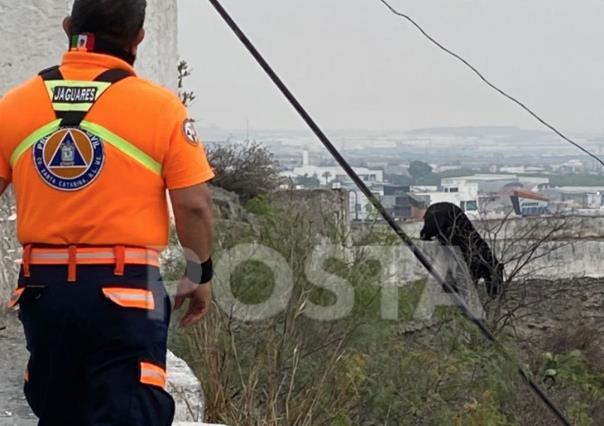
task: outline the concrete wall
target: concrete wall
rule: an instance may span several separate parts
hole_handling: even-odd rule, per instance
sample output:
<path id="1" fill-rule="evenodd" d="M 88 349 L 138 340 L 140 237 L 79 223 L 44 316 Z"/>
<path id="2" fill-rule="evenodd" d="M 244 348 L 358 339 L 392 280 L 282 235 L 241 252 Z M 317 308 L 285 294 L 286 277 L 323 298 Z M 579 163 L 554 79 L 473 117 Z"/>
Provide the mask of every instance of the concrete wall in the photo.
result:
<path id="1" fill-rule="evenodd" d="M 148 0 L 148 19 L 146 25 L 147 38 L 142 44 L 137 67 L 142 77 L 149 78 L 175 91 L 177 90 L 178 38 L 177 23 L 177 0 Z"/>
<path id="2" fill-rule="evenodd" d="M 9 88 L 28 78 L 46 67 L 58 64 L 63 53 L 67 47 L 67 39 L 61 27 L 63 18 L 68 15 L 72 4 L 72 0 L 28 0 L 24 1 L 0 0 L 0 45 L 2 53 L 0 60 L 0 95 Z M 142 46 L 139 63 L 137 67 L 142 75 L 170 88 L 176 90 L 178 53 L 177 36 L 177 0 L 148 0 L 147 38 Z"/>
<path id="3" fill-rule="evenodd" d="M 531 238 L 540 238 L 554 226 L 558 226 L 562 229 L 556 233 L 557 238 L 573 240 L 582 239 L 604 239 L 604 216 L 569 216 L 561 218 L 547 217 L 515 218 L 505 221 L 505 225 L 498 233 L 498 239 L 508 239 L 520 234 L 526 234 L 529 230 Z M 389 228 L 385 223 L 369 224 L 353 224 L 353 231 L 358 234 L 379 230 L 383 232 L 388 232 Z M 422 220 L 401 223 L 402 229 L 413 238 L 418 239 L 423 225 Z M 483 236 L 487 229 L 493 231 L 500 227 L 501 220 L 494 220 L 478 221 L 472 220 L 473 224 Z"/>
<path id="4" fill-rule="evenodd" d="M 528 265 L 526 272 L 527 276 L 549 279 L 559 279 L 585 277 L 599 278 L 604 277 L 604 239 L 592 240 L 571 241 L 567 244 L 553 243 L 547 245 L 555 249 L 535 260 Z"/>
<path id="5" fill-rule="evenodd" d="M 561 227 L 560 231 L 556 232 L 553 241 L 543 244 L 541 253 L 523 272 L 534 278 L 555 279 L 566 279 L 584 276 L 589 277 L 604 277 L 604 217 L 570 217 L 565 218 L 529 218 L 508 220 L 502 228 L 497 232 L 495 244 L 499 246 L 499 253 L 503 247 L 506 252 L 505 258 L 511 258 L 516 253 L 525 252 L 526 246 L 540 239 L 555 227 Z M 409 250 L 401 246 L 388 269 L 393 268 L 403 275 L 409 271 L 416 271 L 408 280 L 426 276 L 426 272 L 417 263 Z M 491 244 L 502 221 L 473 222 L 475 226 L 487 241 Z M 357 241 L 362 241 L 367 233 L 378 231 L 392 233 L 386 225 L 364 225 L 353 226 L 353 238 Z M 418 240 L 423 221 L 402 224 L 403 230 L 414 239 Z M 417 242 L 429 252 L 435 252 L 438 242 Z"/>

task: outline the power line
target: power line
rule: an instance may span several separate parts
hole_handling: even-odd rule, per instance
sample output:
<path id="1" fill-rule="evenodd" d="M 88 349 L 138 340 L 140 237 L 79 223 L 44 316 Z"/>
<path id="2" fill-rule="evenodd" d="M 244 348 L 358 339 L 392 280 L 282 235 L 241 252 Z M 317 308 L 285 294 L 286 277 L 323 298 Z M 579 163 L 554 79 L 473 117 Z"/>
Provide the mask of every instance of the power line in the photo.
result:
<path id="1" fill-rule="evenodd" d="M 530 377 L 520 364 L 500 343 L 484 321 L 475 315 L 460 295 L 454 291 L 453 286 L 444 280 L 425 255 L 388 212 L 333 144 L 261 54 L 221 4 L 219 0 L 209 0 L 215 9 L 278 88 L 330 153 L 394 231 L 437 282 L 449 292 L 451 297 L 459 307 L 469 321 L 476 325 L 485 338 L 491 342 L 507 359 L 512 361 L 518 368 L 518 373 L 535 393 L 561 422 L 564 426 L 571 426 L 571 424 L 548 396 Z"/>
<path id="2" fill-rule="evenodd" d="M 432 43 L 442 50 L 462 63 L 473 72 L 487 85 L 506 98 L 519 106 L 534 118 L 564 140 L 577 148 L 604 166 L 604 161 L 594 154 L 564 134 L 551 124 L 537 114 L 524 103 L 497 86 L 489 80 L 473 65 L 461 56 L 443 45 L 432 36 L 410 16 L 397 10 L 385 0 L 378 0 L 382 3 L 394 14 L 408 21 L 423 35 Z"/>

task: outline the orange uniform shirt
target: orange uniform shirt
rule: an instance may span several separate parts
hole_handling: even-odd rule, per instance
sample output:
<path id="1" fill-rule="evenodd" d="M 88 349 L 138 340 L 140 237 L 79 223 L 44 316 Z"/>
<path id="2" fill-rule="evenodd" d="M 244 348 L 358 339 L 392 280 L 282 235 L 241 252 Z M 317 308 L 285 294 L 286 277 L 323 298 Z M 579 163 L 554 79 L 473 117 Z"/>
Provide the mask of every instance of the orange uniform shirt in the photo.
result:
<path id="1" fill-rule="evenodd" d="M 96 157 L 79 144 L 75 162 L 98 161 L 99 167 L 90 183 L 76 190 L 62 189 L 53 184 L 53 163 L 52 152 L 45 157 L 35 154 L 36 146 L 29 147 L 15 162 L 15 150 L 34 132 L 57 119 L 43 79 L 38 76 L 6 94 L 0 101 L 0 177 L 12 182 L 16 194 L 19 238 L 21 244 L 166 246 L 168 241 L 169 219 L 165 189 L 179 189 L 206 182 L 214 176 L 206 158 L 202 144 L 197 141 L 185 107 L 174 94 L 152 83 L 137 77 L 130 77 L 114 85 L 97 101 L 85 120 L 101 126 L 150 157 L 159 168 L 154 172 L 100 137 L 102 149 Z M 65 54 L 60 70 L 65 80 L 90 81 L 108 69 L 123 69 L 133 71 L 129 64 L 113 56 L 77 51 L 72 51 Z M 61 173 L 68 173 L 65 167 Z"/>

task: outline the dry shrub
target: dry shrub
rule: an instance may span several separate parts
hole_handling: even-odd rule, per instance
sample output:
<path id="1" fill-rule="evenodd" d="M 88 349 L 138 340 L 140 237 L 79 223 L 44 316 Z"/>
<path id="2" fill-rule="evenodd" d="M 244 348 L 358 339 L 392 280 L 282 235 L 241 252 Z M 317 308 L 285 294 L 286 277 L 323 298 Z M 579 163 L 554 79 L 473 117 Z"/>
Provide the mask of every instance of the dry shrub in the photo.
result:
<path id="1" fill-rule="evenodd" d="M 274 156 L 265 146 L 256 142 L 243 144 L 220 145 L 216 144 L 206 146 L 208 159 L 214 170 L 216 175 L 212 182 L 213 185 L 235 193 L 245 202 L 260 195 L 268 193 L 278 188 L 283 181 L 280 175 L 279 165 Z"/>
<path id="2" fill-rule="evenodd" d="M 327 322 L 313 321 L 303 314 L 309 301 L 329 304 L 329 294 L 320 294 L 305 278 L 304 269 L 306 261 L 317 241 L 317 226 L 302 218 L 302 214 L 265 208 L 264 215 L 259 218 L 259 234 L 249 238 L 279 252 L 286 260 L 294 276 L 294 290 L 285 310 L 271 318 L 256 322 L 241 321 L 231 312 L 226 312 L 215 305 L 210 315 L 198 326 L 190 330 L 173 335 L 173 347 L 190 365 L 200 379 L 207 395 L 206 410 L 207 420 L 235 426 L 242 425 L 296 425 L 339 424 L 340 419 L 345 419 L 356 403 L 358 389 L 363 379 L 364 357 L 347 351 L 347 342 L 355 325 L 347 320 Z M 239 300 L 252 304 L 266 300 L 272 292 L 273 275 L 267 267 L 256 262 L 246 262 L 236 269 L 229 283 L 222 283 L 218 276 L 213 286 L 229 285 Z M 227 234 L 230 228 L 220 230 L 219 248 L 225 251 L 224 241 L 245 242 L 241 239 L 233 239 Z M 326 220 L 324 226 L 333 229 L 333 225 Z"/>
<path id="3" fill-rule="evenodd" d="M 343 412 L 352 409 L 355 400 L 354 393 L 363 375 L 355 376 L 355 368 L 362 366 L 363 359 L 356 360 L 347 356 L 344 347 L 345 336 L 336 337 L 323 348 L 311 348 L 296 332 L 296 320 L 288 325 L 276 322 L 257 326 L 239 323 L 216 309 L 202 325 L 186 336 L 185 344 L 188 348 L 188 356 L 191 366 L 202 381 L 207 395 L 206 416 L 208 420 L 233 425 L 305 425 L 330 424 Z"/>

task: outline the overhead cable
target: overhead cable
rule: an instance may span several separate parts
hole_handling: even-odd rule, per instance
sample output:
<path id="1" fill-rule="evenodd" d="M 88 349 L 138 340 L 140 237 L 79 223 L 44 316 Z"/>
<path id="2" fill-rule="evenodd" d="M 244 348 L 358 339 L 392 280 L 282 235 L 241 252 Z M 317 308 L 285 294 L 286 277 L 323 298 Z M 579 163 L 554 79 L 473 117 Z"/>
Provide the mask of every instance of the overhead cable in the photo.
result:
<path id="1" fill-rule="evenodd" d="M 481 72 L 467 60 L 460 55 L 451 50 L 445 46 L 428 33 L 417 21 L 407 14 L 401 12 L 396 9 L 386 0 L 378 0 L 382 3 L 394 14 L 408 21 L 424 36 L 433 44 L 462 63 L 481 79 L 484 83 L 497 92 L 520 107 L 543 125 L 552 131 L 565 141 L 574 146 L 587 155 L 599 163 L 604 167 L 604 161 L 595 154 L 590 151 L 568 136 L 563 133 L 536 113 L 523 102 L 519 100 L 493 83 Z"/>

